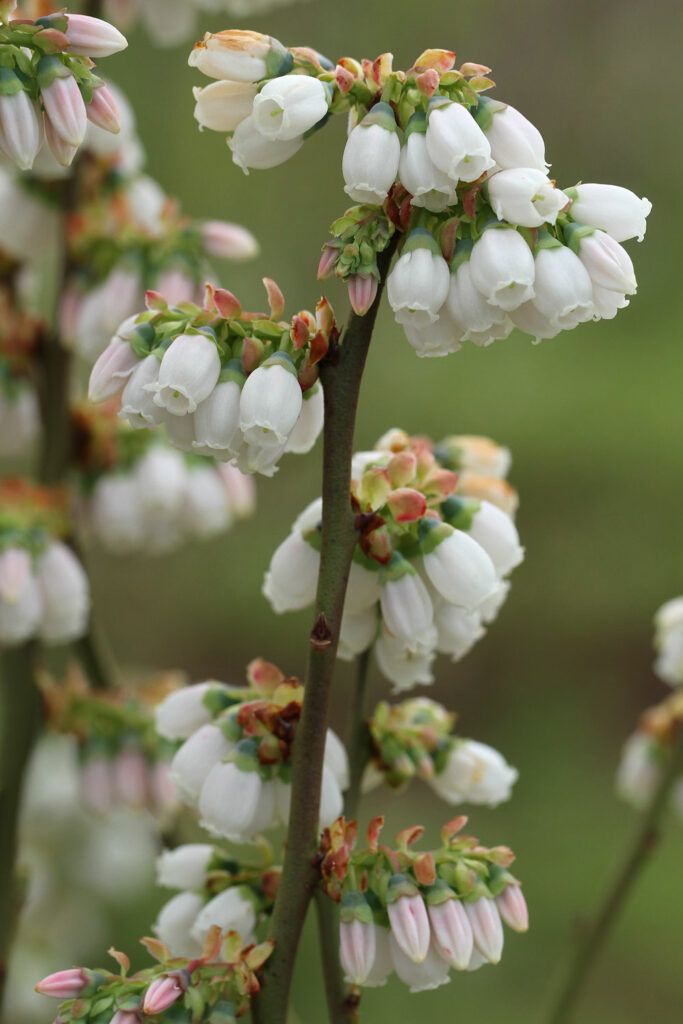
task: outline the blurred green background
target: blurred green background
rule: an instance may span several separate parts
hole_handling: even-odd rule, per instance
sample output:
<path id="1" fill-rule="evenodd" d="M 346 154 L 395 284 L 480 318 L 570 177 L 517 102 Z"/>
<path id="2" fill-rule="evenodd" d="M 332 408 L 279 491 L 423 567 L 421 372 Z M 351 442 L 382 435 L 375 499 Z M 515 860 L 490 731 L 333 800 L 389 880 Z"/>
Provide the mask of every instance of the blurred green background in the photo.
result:
<path id="1" fill-rule="evenodd" d="M 613 777 L 620 747 L 642 708 L 665 695 L 651 671 L 651 615 L 664 600 L 683 591 L 681 530 L 683 433 L 680 320 L 683 310 L 681 231 L 681 36 L 683 9 L 679 3 L 624 0 L 455 4 L 440 0 L 422 6 L 406 0 L 311 2 L 235 25 L 207 16 L 205 28 L 253 27 L 293 44 L 309 44 L 333 58 L 394 52 L 396 66 L 405 67 L 428 45 L 456 49 L 459 59 L 487 63 L 499 85 L 493 95 L 513 103 L 541 129 L 559 186 L 582 180 L 619 182 L 655 204 L 644 244 L 631 244 L 640 293 L 614 321 L 587 325 L 536 347 L 518 333 L 483 350 L 471 346 L 446 360 L 418 361 L 386 309 L 382 312 L 362 394 L 356 446 L 367 447 L 390 425 L 439 437 L 450 432 L 484 433 L 509 446 L 515 458 L 511 479 L 521 493 L 519 527 L 527 552 L 507 605 L 486 639 L 457 667 L 443 659 L 432 694 L 459 712 L 461 732 L 499 747 L 522 774 L 511 803 L 493 812 L 474 809 L 469 824 L 484 842 L 511 844 L 532 913 L 528 937 L 509 936 L 502 965 L 461 977 L 437 992 L 408 998 L 400 983 L 363 996 L 363 1020 L 373 1024 L 477 1018 L 481 1022 L 540 1022 L 561 976 L 578 919 L 594 907 L 636 826 L 636 815 L 613 796 Z M 263 571 L 298 510 L 319 492 L 320 453 L 310 457 L 286 459 L 275 480 L 259 482 L 258 515 L 220 540 L 154 562 L 108 560 L 93 552 L 96 597 L 116 654 L 125 664 L 183 666 L 193 676 L 240 681 L 247 661 L 260 653 L 294 674 L 304 670 L 307 614 L 275 618 L 260 593 Z M 274 276 L 285 292 L 289 311 L 314 304 L 320 292 L 314 273 L 329 223 L 346 207 L 341 176 L 344 123 L 332 123 L 286 166 L 246 177 L 232 164 L 222 136 L 195 130 L 191 86 L 201 81 L 186 65 L 186 48 L 160 52 L 140 33 L 110 67 L 132 100 L 149 157 L 147 170 L 194 215 L 233 219 L 248 224 L 263 244 L 259 264 L 229 269 L 222 279 L 249 308 L 262 301 L 261 275 Z M 683 824 L 670 821 L 662 848 L 638 887 L 594 974 L 577 1014 L 581 1024 L 670 1024 L 683 1018 Z M 378 794 L 366 801 L 363 817 L 387 809 L 390 832 L 420 820 L 433 838 L 449 813 L 417 784 L 399 799 Z M 303 951 L 293 999 L 300 1024 L 325 1020 L 313 929 Z M 351 676 L 343 666 L 336 683 L 333 725 L 342 732 Z M 147 929 L 153 909 L 140 907 L 137 921 L 126 921 L 121 943 Z M 333 282 L 327 293 L 345 317 L 344 292 Z M 387 696 L 386 683 L 375 677 L 376 698 Z"/>

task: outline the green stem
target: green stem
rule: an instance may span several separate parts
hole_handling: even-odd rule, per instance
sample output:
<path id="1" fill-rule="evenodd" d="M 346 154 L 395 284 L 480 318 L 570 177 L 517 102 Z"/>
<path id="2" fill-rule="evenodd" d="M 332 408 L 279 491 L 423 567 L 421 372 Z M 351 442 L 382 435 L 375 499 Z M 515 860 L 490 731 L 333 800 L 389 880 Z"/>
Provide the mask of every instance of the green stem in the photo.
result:
<path id="1" fill-rule="evenodd" d="M 368 705 L 368 672 L 371 652 L 369 648 L 358 657 L 356 668 L 356 679 L 350 718 L 348 748 L 350 767 L 350 785 L 345 798 L 345 815 L 347 819 L 357 818 L 364 772 L 372 754 L 371 737 L 367 722 Z"/>
<path id="2" fill-rule="evenodd" d="M 359 1020 L 358 1011 L 359 999 L 358 990 L 350 991 L 344 980 L 340 965 L 339 944 L 339 918 L 338 907 L 324 892 L 321 888 L 317 887 L 314 896 L 316 910 L 329 1019 L 330 1024 L 354 1024 Z"/>
<path id="3" fill-rule="evenodd" d="M 552 1012 L 548 1018 L 548 1024 L 567 1024 L 572 1020 L 573 1012 L 592 969 L 640 873 L 651 857 L 659 842 L 660 819 L 667 807 L 673 786 L 683 771 L 683 727 L 679 727 L 674 748 L 671 752 L 669 763 L 643 817 L 626 860 L 608 891 L 600 909 L 590 925 L 576 951 L 569 973 Z"/>
<path id="4" fill-rule="evenodd" d="M 325 411 L 322 497 L 323 503 L 321 558 L 314 624 L 311 634 L 304 703 L 293 750 L 291 813 L 283 871 L 270 933 L 275 942 L 274 952 L 264 967 L 264 985 L 252 1008 L 255 1024 L 285 1024 L 292 976 L 298 945 L 317 875 L 314 859 L 318 826 L 321 781 L 330 694 L 348 576 L 357 538 L 356 519 L 350 500 L 351 464 L 356 413 L 361 382 L 385 278 L 393 253 L 393 244 L 379 256 L 380 286 L 373 306 L 365 316 L 352 315 L 341 345 L 333 345 L 319 372 L 324 391 Z"/>
<path id="5" fill-rule="evenodd" d="M 17 847 L 17 829 L 23 777 L 30 753 L 40 728 L 40 700 L 33 676 L 34 653 L 32 645 L 28 644 L 5 650 L 0 657 L 0 1008 L 2 1004 L 10 949 L 22 898 L 21 888 L 14 876 Z"/>

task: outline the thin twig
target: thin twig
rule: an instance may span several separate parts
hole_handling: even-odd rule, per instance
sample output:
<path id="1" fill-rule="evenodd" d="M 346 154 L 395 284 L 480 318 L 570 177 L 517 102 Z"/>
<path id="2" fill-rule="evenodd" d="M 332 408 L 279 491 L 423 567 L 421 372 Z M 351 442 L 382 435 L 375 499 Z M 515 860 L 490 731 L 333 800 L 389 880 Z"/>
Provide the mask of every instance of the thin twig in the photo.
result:
<path id="1" fill-rule="evenodd" d="M 265 966 L 263 988 L 253 1005 L 254 1024 L 285 1024 L 296 951 L 317 876 L 312 860 L 318 824 L 321 780 L 330 693 L 350 565 L 356 542 L 356 520 L 350 502 L 351 463 L 357 404 L 363 372 L 386 275 L 394 251 L 391 245 L 379 256 L 380 286 L 373 306 L 365 316 L 352 315 L 341 345 L 333 347 L 320 369 L 325 401 L 321 559 L 314 623 L 310 638 L 309 658 L 302 714 L 293 751 L 291 812 L 285 861 L 271 928 L 275 949 Z"/>
<path id="2" fill-rule="evenodd" d="M 665 812 L 673 786 L 683 771 L 683 728 L 679 728 L 675 745 L 670 755 L 670 760 L 641 822 L 626 860 L 607 893 L 601 907 L 580 942 L 565 983 L 548 1019 L 548 1024 L 569 1024 L 590 973 L 622 910 L 640 873 L 651 857 L 659 841 L 660 820 Z"/>
<path id="3" fill-rule="evenodd" d="M 349 726 L 349 743 L 348 748 L 350 767 L 350 785 L 345 798 L 345 815 L 347 819 L 357 818 L 362 785 L 363 776 L 371 755 L 371 738 L 367 723 L 368 683 L 370 648 L 358 657 L 356 667 L 356 677 Z"/>

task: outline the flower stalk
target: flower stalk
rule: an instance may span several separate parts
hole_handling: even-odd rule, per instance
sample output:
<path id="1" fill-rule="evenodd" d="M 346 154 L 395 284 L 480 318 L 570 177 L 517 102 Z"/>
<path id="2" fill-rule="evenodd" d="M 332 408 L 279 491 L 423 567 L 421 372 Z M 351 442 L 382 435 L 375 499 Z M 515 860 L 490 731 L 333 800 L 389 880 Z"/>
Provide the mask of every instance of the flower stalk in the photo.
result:
<path id="1" fill-rule="evenodd" d="M 254 1024 L 284 1024 L 296 952 L 311 896 L 316 882 L 316 872 L 312 860 L 318 816 L 326 728 L 330 694 L 348 576 L 357 538 L 356 519 L 350 501 L 351 467 L 355 421 L 360 386 L 385 279 L 394 249 L 392 244 L 379 256 L 380 286 L 373 305 L 365 316 L 352 315 L 341 344 L 335 344 L 321 366 L 320 376 L 325 398 L 322 543 L 314 624 L 311 632 L 305 698 L 293 756 L 292 789 L 292 814 L 287 839 L 287 853 L 270 932 L 276 946 L 264 972 L 263 990 L 253 1004 Z"/>
<path id="2" fill-rule="evenodd" d="M 617 920 L 638 878 L 655 851 L 660 839 L 661 819 L 667 808 L 674 784 L 683 771 L 683 729 L 679 728 L 674 747 L 671 752 L 669 763 L 642 819 L 627 856 L 613 883 L 608 889 L 600 909 L 585 930 L 578 945 L 565 982 L 557 1000 L 548 1018 L 548 1024 L 567 1024 L 574 1019 L 574 1012 L 591 971 Z"/>

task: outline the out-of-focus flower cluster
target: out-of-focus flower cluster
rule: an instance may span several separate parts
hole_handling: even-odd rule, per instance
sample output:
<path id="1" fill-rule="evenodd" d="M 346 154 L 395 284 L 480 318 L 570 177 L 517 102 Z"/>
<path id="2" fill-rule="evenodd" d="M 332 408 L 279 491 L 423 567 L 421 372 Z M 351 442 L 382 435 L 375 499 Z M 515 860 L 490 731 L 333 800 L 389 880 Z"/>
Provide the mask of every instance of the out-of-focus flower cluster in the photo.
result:
<path id="1" fill-rule="evenodd" d="M 232 466 L 178 451 L 166 444 L 151 431 L 134 430 L 117 416 L 109 402 L 100 406 L 84 405 L 73 411 L 77 432 L 77 462 L 80 470 L 85 518 L 99 543 L 114 555 L 140 554 L 155 555 L 168 553 L 190 540 L 206 539 L 228 530 L 236 520 L 252 515 L 255 505 L 255 489 L 252 479 Z"/>
<path id="2" fill-rule="evenodd" d="M 33 21 L 27 18 L 8 19 L 4 14 L 0 25 L 0 151 L 22 170 L 30 170 L 45 144 L 60 165 L 70 165 L 84 140 L 89 122 L 110 133 L 117 133 L 121 127 L 115 97 L 93 70 L 93 58 L 105 57 L 123 50 L 128 43 L 115 27 L 100 19 L 62 11 Z"/>
<path id="3" fill-rule="evenodd" d="M 279 883 L 280 869 L 271 865 L 269 852 L 265 846 L 258 847 L 259 860 L 239 862 L 229 852 L 211 844 L 191 843 L 163 852 L 157 862 L 157 882 L 162 887 L 179 890 L 161 909 L 154 927 L 155 934 L 176 956 L 199 957 L 209 931 L 218 926 L 223 933 L 234 931 L 239 933 L 245 944 L 256 942 L 256 926 L 270 914 Z"/>
<path id="4" fill-rule="evenodd" d="M 447 711 L 440 703 L 418 696 L 393 705 L 383 702 L 376 707 L 368 723 L 372 744 L 373 756 L 367 767 L 363 783 L 365 793 L 385 781 L 393 790 L 402 790 L 416 777 L 428 783 L 440 798 L 453 805 L 468 803 L 493 807 L 509 799 L 518 773 L 497 750 L 485 744 L 453 735 L 456 714 Z"/>
<path id="5" fill-rule="evenodd" d="M 212 834 L 238 842 L 251 841 L 264 830 L 288 822 L 291 797 L 291 753 L 305 691 L 296 679 L 286 677 L 273 665 L 258 659 L 248 666 L 248 687 L 233 687 L 210 681 L 182 689 L 169 695 L 156 709 L 157 730 L 167 739 L 185 740 L 172 761 L 171 776 L 183 801 L 198 808 L 201 824 Z M 348 786 L 348 763 L 344 746 L 332 731 L 328 729 L 322 783 L 320 821 L 323 826 L 329 825 L 341 812 L 343 805 L 342 791 Z"/>
<path id="6" fill-rule="evenodd" d="M 411 848 L 424 832 L 420 826 L 404 830 L 396 838 L 395 850 L 378 842 L 384 819 L 376 817 L 367 830 L 368 849 L 357 850 L 357 823 L 340 819 L 324 833 L 322 871 L 328 895 L 340 903 L 340 954 L 347 981 L 356 986 L 377 987 L 385 984 L 393 970 L 413 993 L 436 988 L 450 981 L 450 970 L 472 970 L 501 960 L 504 941 L 503 922 L 519 933 L 528 929 L 528 913 L 519 882 L 508 870 L 515 857 L 508 847 L 485 848 L 472 836 L 460 834 L 468 819 L 460 816 L 443 827 L 441 849 L 431 852 L 417 852 Z"/>
<path id="7" fill-rule="evenodd" d="M 512 106 L 481 95 L 493 86 L 486 67 L 469 61 L 456 70 L 454 53 L 436 48 L 425 51 L 407 71 L 394 70 L 392 54 L 383 54 L 374 61 L 343 58 L 335 65 L 310 48 L 285 48 L 278 40 L 254 32 L 234 30 L 205 35 L 190 54 L 190 64 L 216 82 L 195 91 L 198 124 L 227 134 L 234 162 L 246 170 L 274 167 L 293 156 L 312 132 L 322 127 L 331 113 L 348 115 L 350 128 L 342 162 L 346 193 L 359 204 L 333 225 L 333 240 L 324 249 L 319 272 L 322 278 L 334 272 L 348 281 L 351 303 L 359 314 L 367 312 L 378 289 L 376 257 L 396 228 L 407 235 L 388 281 L 388 299 L 411 344 L 421 356 L 442 356 L 458 350 L 464 340 L 483 346 L 507 337 L 515 326 L 540 341 L 589 320 L 614 317 L 637 289 L 633 265 L 621 242 L 643 235 L 651 203 L 618 186 L 590 183 L 560 190 L 548 176 L 544 141 L 538 130 Z"/>
<path id="8" fill-rule="evenodd" d="M 203 13 L 226 12 L 234 17 L 255 16 L 294 3 L 296 0 L 103 0 L 107 17 L 126 31 L 139 21 L 143 24 L 153 43 L 159 46 L 173 46 L 181 43 L 196 32 L 197 18 Z"/>
<path id="9" fill-rule="evenodd" d="M 177 809 L 175 790 L 169 776 L 171 759 L 178 745 L 159 737 L 155 727 L 152 708 L 160 693 L 167 690 L 177 681 L 171 676 L 132 690 L 94 691 L 78 670 L 71 666 L 65 679 L 58 683 L 48 675 L 42 674 L 40 681 L 48 725 L 55 731 L 75 737 L 78 745 L 82 805 L 94 814 L 105 815 L 117 807 L 147 810 L 161 820 L 168 819 Z"/>
<path id="10" fill-rule="evenodd" d="M 143 944 L 158 961 L 157 965 L 129 976 L 130 962 L 127 956 L 114 950 L 109 951 L 121 968 L 119 976 L 102 969 L 75 968 L 61 971 L 43 979 L 35 988 L 42 994 L 60 1000 L 61 1005 L 55 1024 L 79 1021 L 83 1024 L 98 1024 L 105 1019 L 116 1024 L 141 1024 L 149 1019 L 159 1022 L 171 1022 L 185 1019 L 216 1024 L 236 1024 L 236 1017 L 245 1015 L 253 997 L 260 990 L 256 973 L 263 965 L 272 951 L 271 942 L 243 947 L 240 936 L 233 932 L 223 938 L 219 928 L 214 928 L 207 937 L 202 955 L 195 959 L 174 958 L 166 947 L 156 939 L 143 939 Z"/>
<path id="11" fill-rule="evenodd" d="M 509 453 L 486 439 L 454 436 L 435 446 L 425 437 L 412 437 L 397 429 L 381 437 L 374 450 L 355 454 L 352 467 L 352 499 L 358 514 L 358 542 L 349 578 L 338 656 L 349 660 L 373 646 L 382 673 L 400 690 L 433 682 L 432 664 L 438 651 L 457 661 L 484 635 L 484 624 L 493 621 L 509 590 L 508 575 L 524 558 L 512 516 L 517 494 L 503 479 L 509 465 Z M 264 593 L 277 613 L 308 607 L 314 600 L 318 573 L 322 503 L 318 498 L 298 517 L 289 536 L 274 553 L 264 584 Z"/>
<path id="12" fill-rule="evenodd" d="M 654 643 L 657 654 L 657 659 L 654 667 L 657 674 L 663 681 L 673 686 L 683 685 L 683 596 L 672 599 L 664 604 L 657 612 L 655 618 L 655 636 Z"/>
<path id="13" fill-rule="evenodd" d="M 283 321 L 284 299 L 275 282 L 265 279 L 270 308 L 268 313 L 248 313 L 230 292 L 207 285 L 203 309 L 188 302 L 172 307 L 158 293 L 147 293 L 148 311 L 125 322 L 93 368 L 89 396 L 96 401 L 121 393 L 121 415 L 138 429 L 163 424 L 171 443 L 182 450 L 233 462 L 243 473 L 275 474 L 281 456 L 286 452 L 303 453 L 310 451 L 323 425 L 323 397 L 317 367 L 337 333 L 332 308 L 323 298 L 314 313 L 303 309 L 289 322 Z"/>
<path id="14" fill-rule="evenodd" d="M 81 637 L 86 631 L 90 607 L 90 593 L 87 575 L 75 554 L 58 538 L 66 533 L 65 496 L 61 493 L 41 488 L 27 481 L 17 479 L 0 481 L 0 646 L 15 646 L 35 637 L 47 644 L 66 644 Z"/>

